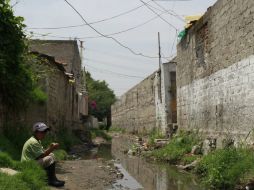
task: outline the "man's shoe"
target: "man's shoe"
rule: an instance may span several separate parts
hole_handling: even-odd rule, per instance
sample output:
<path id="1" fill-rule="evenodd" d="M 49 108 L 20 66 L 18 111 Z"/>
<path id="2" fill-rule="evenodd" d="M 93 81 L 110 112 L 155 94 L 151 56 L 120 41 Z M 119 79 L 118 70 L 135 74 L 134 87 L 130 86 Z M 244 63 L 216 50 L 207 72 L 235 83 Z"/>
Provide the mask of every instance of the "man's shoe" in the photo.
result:
<path id="1" fill-rule="evenodd" d="M 54 180 L 50 181 L 47 183 L 51 186 L 57 187 L 61 187 L 64 186 L 64 182 L 63 181 L 59 181 Z"/>

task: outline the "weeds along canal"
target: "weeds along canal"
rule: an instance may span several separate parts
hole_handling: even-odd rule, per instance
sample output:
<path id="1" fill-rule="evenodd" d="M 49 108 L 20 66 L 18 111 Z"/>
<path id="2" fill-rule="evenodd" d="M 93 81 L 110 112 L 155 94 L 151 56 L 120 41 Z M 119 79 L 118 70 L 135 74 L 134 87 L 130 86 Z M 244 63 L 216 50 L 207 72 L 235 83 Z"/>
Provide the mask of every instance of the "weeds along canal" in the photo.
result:
<path id="1" fill-rule="evenodd" d="M 200 190 L 205 189 L 200 186 L 199 182 L 195 176 L 189 173 L 182 171 L 177 170 L 174 166 L 170 166 L 169 164 L 165 163 L 159 163 L 149 162 L 139 157 L 133 156 L 129 156 L 123 153 L 126 149 L 130 148 L 131 144 L 132 143 L 128 137 L 119 135 L 121 136 L 114 136 L 112 139 L 112 143 L 103 144 L 103 143 L 93 148 L 85 153 L 82 157 L 82 159 L 95 159 L 102 158 L 106 160 L 114 160 L 115 166 L 122 175 L 113 185 L 113 187 L 109 187 L 108 190 L 173 190 Z"/>

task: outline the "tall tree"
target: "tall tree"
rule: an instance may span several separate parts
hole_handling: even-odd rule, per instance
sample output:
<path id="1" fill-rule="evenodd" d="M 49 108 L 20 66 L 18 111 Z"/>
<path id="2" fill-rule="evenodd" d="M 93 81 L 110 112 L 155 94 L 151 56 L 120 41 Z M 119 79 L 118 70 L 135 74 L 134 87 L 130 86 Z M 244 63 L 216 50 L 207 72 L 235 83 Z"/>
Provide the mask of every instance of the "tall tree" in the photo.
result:
<path id="1" fill-rule="evenodd" d="M 108 117 L 111 113 L 111 105 L 115 102 L 116 98 L 116 97 L 113 91 L 109 88 L 107 83 L 103 80 L 104 81 L 95 80 L 92 78 L 90 73 L 88 72 L 85 73 L 88 93 L 89 99 L 89 114 L 90 114 L 96 117 L 100 121 L 104 120 L 103 119 Z"/>
<path id="2" fill-rule="evenodd" d="M 25 41 L 25 36 L 23 32 L 24 25 L 23 22 L 23 18 L 14 16 L 13 11 L 9 4 L 9 0 L 1 0 L 0 3 L 0 100 L 3 105 L 8 108 L 16 111 L 22 109 L 29 101 L 33 88 L 33 84 L 31 74 L 31 72 L 28 68 L 28 64 L 26 64 L 27 47 Z"/>

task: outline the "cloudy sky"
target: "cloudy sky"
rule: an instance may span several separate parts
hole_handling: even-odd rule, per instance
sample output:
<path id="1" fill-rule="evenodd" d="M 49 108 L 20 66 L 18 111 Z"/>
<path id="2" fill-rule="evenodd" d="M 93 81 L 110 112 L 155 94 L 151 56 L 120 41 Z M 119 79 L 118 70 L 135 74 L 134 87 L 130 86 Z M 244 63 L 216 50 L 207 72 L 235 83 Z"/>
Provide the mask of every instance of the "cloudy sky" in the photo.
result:
<path id="1" fill-rule="evenodd" d="M 32 31 L 32 38 L 43 39 L 53 39 L 66 40 L 75 38 L 84 42 L 83 56 L 83 66 L 91 73 L 93 78 L 99 80 L 105 80 L 114 91 L 117 96 L 120 96 L 156 70 L 158 65 L 158 31 L 160 34 L 162 56 L 166 58 L 161 60 L 165 62 L 176 53 L 177 34 L 183 29 L 185 24 L 183 20 L 185 15 L 197 15 L 202 14 L 206 11 L 208 7 L 214 4 L 217 0 L 117 0 L 11 0 L 16 15 L 25 17 L 26 31 L 29 35 Z M 143 56 L 137 55 L 142 54 Z"/>

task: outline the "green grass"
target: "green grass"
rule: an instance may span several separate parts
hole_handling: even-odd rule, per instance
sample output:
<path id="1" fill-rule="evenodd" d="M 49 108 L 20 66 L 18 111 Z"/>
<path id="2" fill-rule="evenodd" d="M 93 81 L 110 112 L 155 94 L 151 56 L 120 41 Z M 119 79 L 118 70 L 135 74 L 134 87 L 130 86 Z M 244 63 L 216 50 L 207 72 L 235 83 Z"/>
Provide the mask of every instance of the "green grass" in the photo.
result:
<path id="1" fill-rule="evenodd" d="M 13 158 L 17 160 L 19 160 L 21 156 L 21 150 L 18 149 L 17 146 L 16 146 L 9 140 L 3 135 L 0 135 L 0 150 L 3 152 L 7 152 L 10 156 L 11 154 Z"/>
<path id="2" fill-rule="evenodd" d="M 201 157 L 201 155 L 197 155 L 185 154 L 186 155 L 182 155 L 184 156 L 182 157 L 180 162 L 181 162 L 182 165 L 185 165 L 190 164 L 194 161 Z"/>
<path id="3" fill-rule="evenodd" d="M 90 131 L 92 138 L 93 139 L 97 137 L 101 137 L 107 141 L 111 141 L 112 137 L 107 134 L 104 130 L 96 129 L 97 128 L 94 128 L 90 129 Z"/>
<path id="4" fill-rule="evenodd" d="M 16 124 L 14 127 L 13 124 L 6 124 L 3 131 L 3 134 L 0 135 L 0 150 L 1 150 L 8 153 L 12 158 L 16 160 L 20 160 L 22 149 L 25 142 L 28 139 L 31 134 L 31 132 L 27 130 L 27 127 L 21 124 Z"/>
<path id="5" fill-rule="evenodd" d="M 57 149 L 59 150 L 55 150 L 54 153 L 55 157 L 57 161 L 64 160 L 66 160 L 68 155 L 66 151 L 62 149 Z"/>
<path id="6" fill-rule="evenodd" d="M 40 87 L 35 87 L 37 88 L 34 88 L 32 93 L 33 97 L 33 99 L 34 101 L 39 103 L 40 104 L 45 104 L 47 100 L 47 98 L 48 98 L 46 93 L 42 90 L 41 89 Z"/>
<path id="7" fill-rule="evenodd" d="M 203 158 L 196 168 L 196 172 L 201 176 L 204 184 L 209 186 L 215 189 L 234 189 L 235 185 L 241 182 L 246 183 L 248 180 L 248 175 L 254 177 L 254 155 L 253 150 L 247 149 L 241 149 L 229 148 L 225 149 L 217 150 L 203 157 Z"/>
<path id="8" fill-rule="evenodd" d="M 13 176 L 9 176 L 5 174 L 0 174 L 0 189 L 7 190 L 44 190 L 48 189 L 46 181 L 46 177 L 45 170 L 39 166 L 37 162 L 20 162 L 21 154 L 23 146 L 25 142 L 32 134 L 28 129 L 30 128 L 20 125 L 12 126 L 7 124 L 4 129 L 4 133 L 0 135 L 0 167 L 7 167 L 21 172 Z M 43 140 L 43 144 L 45 148 L 52 142 L 60 142 L 60 149 L 54 151 L 57 160 L 61 160 L 66 159 L 67 155 L 66 151 L 73 145 L 81 142 L 75 135 L 66 131 L 62 131 L 56 136 L 49 134 L 47 134 L 47 138 Z"/>
<path id="9" fill-rule="evenodd" d="M 109 132 L 115 132 L 124 133 L 127 131 L 123 128 L 117 127 L 110 127 L 108 131 Z"/>
<path id="10" fill-rule="evenodd" d="M 146 156 L 151 156 L 157 159 L 158 160 L 167 161 L 174 164 L 180 162 L 182 158 L 183 158 L 185 154 L 190 153 L 193 146 L 198 143 L 198 139 L 196 134 L 192 133 L 182 132 L 176 136 L 172 138 L 168 144 L 164 147 L 160 149 L 157 149 L 153 151 L 148 155 Z"/>
<path id="11" fill-rule="evenodd" d="M 164 136 L 159 130 L 153 129 L 151 133 L 149 133 L 148 140 L 148 144 L 152 146 L 155 144 L 155 139 L 161 139 L 165 138 L 165 134 Z"/>
<path id="12" fill-rule="evenodd" d="M 16 189 L 25 190 L 44 190 L 48 189 L 47 187 L 46 178 L 46 174 L 44 170 L 34 161 L 28 162 L 21 162 L 13 160 L 7 153 L 0 152 L 0 167 L 6 167 L 11 168 L 18 171 L 19 173 L 13 176 L 11 176 L 4 174 L 0 174 L 0 189 L 7 190 L 12 190 Z"/>

